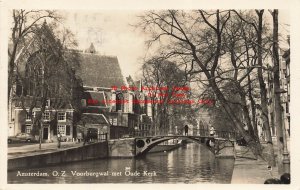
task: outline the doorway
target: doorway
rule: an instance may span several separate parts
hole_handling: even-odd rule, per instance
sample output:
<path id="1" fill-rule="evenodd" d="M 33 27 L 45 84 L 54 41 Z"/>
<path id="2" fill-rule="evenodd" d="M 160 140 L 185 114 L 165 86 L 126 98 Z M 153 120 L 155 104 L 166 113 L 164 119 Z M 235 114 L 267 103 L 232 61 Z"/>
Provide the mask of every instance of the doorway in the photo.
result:
<path id="1" fill-rule="evenodd" d="M 49 132 L 49 127 L 44 127 L 43 130 L 43 140 L 48 140 Z"/>

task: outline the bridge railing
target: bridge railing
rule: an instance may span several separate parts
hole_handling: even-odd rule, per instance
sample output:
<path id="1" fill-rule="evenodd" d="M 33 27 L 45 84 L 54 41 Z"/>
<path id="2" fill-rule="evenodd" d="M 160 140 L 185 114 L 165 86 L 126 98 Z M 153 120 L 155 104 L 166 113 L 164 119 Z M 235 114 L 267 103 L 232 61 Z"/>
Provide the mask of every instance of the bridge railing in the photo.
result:
<path id="1" fill-rule="evenodd" d="M 129 136 L 134 137 L 140 137 L 159 136 L 181 136 L 185 134 L 176 134 L 165 131 L 161 131 L 155 135 L 153 131 L 145 130 L 135 130 L 137 131 L 132 131 L 129 135 Z M 218 138 L 232 139 L 236 139 L 236 133 L 234 132 L 218 130 L 215 130 L 213 137 Z M 198 136 L 207 137 L 211 136 L 210 132 L 209 130 L 199 129 L 194 130 L 190 133 L 187 135 L 192 136 Z"/>
<path id="2" fill-rule="evenodd" d="M 216 130 L 215 133 L 215 137 L 223 138 L 228 139 L 236 139 L 236 133 L 234 132 L 226 131 L 222 131 Z"/>
<path id="3" fill-rule="evenodd" d="M 236 138 L 236 134 L 235 132 L 219 130 L 215 130 L 213 136 L 219 138 L 231 139 L 235 139 Z M 193 130 L 193 135 L 198 136 L 211 136 L 210 132 L 209 130 L 201 129 L 195 129 L 197 130 Z"/>
<path id="4" fill-rule="evenodd" d="M 142 137 L 153 136 L 153 134 L 148 130 L 135 130 L 137 131 L 132 131 L 129 135 L 132 137 Z"/>

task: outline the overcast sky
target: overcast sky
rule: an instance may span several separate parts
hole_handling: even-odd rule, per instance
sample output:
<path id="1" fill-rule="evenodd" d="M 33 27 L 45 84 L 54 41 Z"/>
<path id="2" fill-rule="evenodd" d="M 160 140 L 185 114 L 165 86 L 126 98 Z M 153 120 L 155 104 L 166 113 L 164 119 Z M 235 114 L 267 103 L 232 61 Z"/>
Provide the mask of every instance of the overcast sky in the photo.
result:
<path id="1" fill-rule="evenodd" d="M 62 13 L 65 18 L 65 26 L 71 30 L 75 35 L 79 44 L 79 49 L 87 49 L 92 41 L 98 53 L 105 55 L 117 56 L 124 76 L 132 75 L 134 77 L 140 67 L 142 60 L 146 53 L 146 47 L 144 43 L 146 36 L 132 26 L 132 25 L 137 23 L 137 15 L 141 14 L 141 11 L 119 11 L 63 11 Z M 280 30 L 283 34 L 284 38 L 288 33 L 289 27 L 288 22 L 289 24 L 289 12 L 284 10 L 280 10 L 279 20 L 280 18 Z M 269 14 L 267 10 L 265 14 Z"/>
<path id="2" fill-rule="evenodd" d="M 142 13 L 137 11 L 100 11 L 69 11 L 64 13 L 66 17 L 65 25 L 74 33 L 78 41 L 80 49 L 85 49 L 89 47 L 92 41 L 98 53 L 105 55 L 117 56 L 122 70 L 125 76 L 132 75 L 133 77 L 139 68 L 139 63 L 141 63 L 146 51 L 144 44 L 145 36 L 134 27 L 132 25 L 136 24 L 137 19 L 137 15 Z"/>

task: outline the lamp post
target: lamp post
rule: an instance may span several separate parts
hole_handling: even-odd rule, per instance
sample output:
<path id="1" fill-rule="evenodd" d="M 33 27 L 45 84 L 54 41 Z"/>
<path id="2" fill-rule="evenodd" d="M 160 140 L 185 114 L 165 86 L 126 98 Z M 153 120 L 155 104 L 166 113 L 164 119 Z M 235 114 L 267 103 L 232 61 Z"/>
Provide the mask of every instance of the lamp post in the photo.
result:
<path id="1" fill-rule="evenodd" d="M 283 167 L 284 172 L 286 173 L 290 173 L 290 161 L 289 154 L 287 146 L 287 138 L 286 134 L 285 119 L 283 114 L 281 114 L 282 120 L 283 139 L 283 154 L 282 152 L 283 157 L 282 161 Z M 280 94 L 287 93 L 287 91 L 283 89 L 278 89 L 278 91 L 274 92 Z M 281 108 L 282 113 L 286 112 L 282 105 Z M 282 103 L 286 103 L 284 100 Z"/>
<path id="2" fill-rule="evenodd" d="M 284 144 L 283 149 L 283 159 L 282 164 L 283 162 L 283 168 L 285 173 L 290 173 L 290 164 L 289 153 L 287 147 L 287 140 L 286 131 L 285 122 L 284 118 L 285 119 L 283 114 L 282 113 L 283 121 L 283 146 Z M 283 111 L 285 110 L 284 108 Z"/>

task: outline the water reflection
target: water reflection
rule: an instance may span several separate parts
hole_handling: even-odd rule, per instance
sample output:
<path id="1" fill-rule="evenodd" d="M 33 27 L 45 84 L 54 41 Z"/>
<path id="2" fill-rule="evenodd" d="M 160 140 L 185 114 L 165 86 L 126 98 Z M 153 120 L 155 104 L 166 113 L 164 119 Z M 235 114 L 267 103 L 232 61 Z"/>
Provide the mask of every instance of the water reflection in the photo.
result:
<path id="1" fill-rule="evenodd" d="M 136 159 L 104 159 L 66 164 L 48 167 L 20 170 L 21 173 L 36 172 L 47 172 L 50 177 L 28 177 L 16 176 L 19 171 L 14 171 L 8 172 L 8 183 L 230 183 L 233 169 L 234 159 L 215 159 L 213 154 L 201 145 L 192 143 L 173 151 L 166 153 L 151 153 L 142 158 Z M 86 173 L 101 172 L 103 173 L 108 171 L 110 176 L 73 176 L 72 174 L 76 172 L 82 175 Z M 65 171 L 65 176 L 56 177 L 51 175 L 53 171 Z"/>

